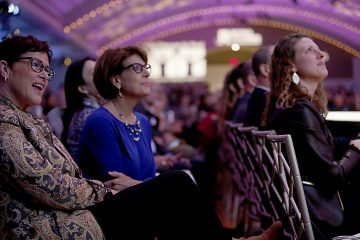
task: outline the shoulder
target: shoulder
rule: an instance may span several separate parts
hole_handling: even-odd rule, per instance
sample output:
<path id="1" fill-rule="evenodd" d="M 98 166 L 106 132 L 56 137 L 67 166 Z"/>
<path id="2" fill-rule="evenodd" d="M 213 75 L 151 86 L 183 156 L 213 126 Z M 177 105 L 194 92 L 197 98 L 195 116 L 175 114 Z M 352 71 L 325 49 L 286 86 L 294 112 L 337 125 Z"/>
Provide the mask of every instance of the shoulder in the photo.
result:
<path id="1" fill-rule="evenodd" d="M 135 114 L 138 120 L 140 120 L 140 122 L 150 125 L 149 120 L 149 118 L 143 114 L 138 112 L 135 112 Z"/>
<path id="2" fill-rule="evenodd" d="M 97 108 L 89 107 L 85 106 L 84 108 L 79 111 L 77 115 L 78 115 L 78 118 L 86 118 L 93 113 L 96 109 Z"/>
<path id="3" fill-rule="evenodd" d="M 319 111 L 312 102 L 304 98 L 299 98 L 301 99 L 297 99 L 293 107 L 288 109 L 288 110 L 294 112 L 292 113 L 297 113 L 297 115 L 300 115 L 304 117 L 304 118 L 315 117 L 321 117 L 321 115 Z"/>
<path id="4" fill-rule="evenodd" d="M 276 109 L 272 115 L 271 119 L 272 125 L 285 126 L 297 126 L 297 127 L 301 126 L 305 128 L 312 128 L 324 121 L 320 113 L 312 102 L 306 99 L 297 99 L 294 106 L 284 109 L 280 108 L 276 108 Z"/>
<path id="5" fill-rule="evenodd" d="M 31 113 L 25 112 L 19 109 L 10 107 L 10 106 L 2 104 L 0 104 L 0 123 L 7 123 L 15 125 L 23 126 L 25 128 L 30 128 L 32 127 L 27 125 L 31 124 L 35 124 L 36 120 L 33 118 Z"/>
<path id="6" fill-rule="evenodd" d="M 262 101 L 264 98 L 266 102 L 266 91 L 264 89 L 260 88 L 255 88 L 253 92 L 250 97 L 249 102 L 249 103 L 251 102 L 253 103 L 257 101 Z"/>
<path id="7" fill-rule="evenodd" d="M 91 131 L 104 131 L 108 128 L 110 128 L 111 129 L 114 123 L 114 121 L 115 117 L 106 109 L 103 107 L 101 107 L 91 112 L 87 118 L 85 123 L 84 130 L 85 132 L 90 130 Z"/>
<path id="8" fill-rule="evenodd" d="M 255 94 L 265 95 L 267 91 L 264 89 L 259 87 L 255 87 L 254 92 L 253 90 L 253 94 L 254 94 L 257 95 Z"/>
<path id="9" fill-rule="evenodd" d="M 105 108 L 101 106 L 97 109 L 92 111 L 88 119 L 88 121 L 102 121 L 111 119 L 113 115 Z"/>
<path id="10" fill-rule="evenodd" d="M 15 124 L 19 124 L 19 120 L 18 115 L 16 112 L 17 111 L 13 109 L 8 106 L 1 104 L 0 107 L 0 121 L 2 122 L 6 122 Z"/>

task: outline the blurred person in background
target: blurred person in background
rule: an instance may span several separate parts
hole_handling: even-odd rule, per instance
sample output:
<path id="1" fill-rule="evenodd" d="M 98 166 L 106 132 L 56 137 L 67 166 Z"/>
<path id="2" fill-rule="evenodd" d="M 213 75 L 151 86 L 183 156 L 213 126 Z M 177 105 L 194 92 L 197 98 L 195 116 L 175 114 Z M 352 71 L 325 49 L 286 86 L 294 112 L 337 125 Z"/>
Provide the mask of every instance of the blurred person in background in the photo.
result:
<path id="1" fill-rule="evenodd" d="M 237 68 L 238 70 L 233 74 L 237 75 L 237 79 L 242 79 L 244 88 L 244 92 L 243 95 L 238 98 L 230 112 L 228 118 L 234 122 L 239 123 L 243 123 L 245 119 L 246 115 L 247 108 L 250 97 L 253 92 L 256 85 L 257 79 L 253 71 L 251 63 L 251 60 L 246 60 L 246 61 L 240 64 Z"/>
<path id="2" fill-rule="evenodd" d="M 262 114 L 266 106 L 266 96 L 270 89 L 270 84 L 269 77 L 271 65 L 271 58 L 274 48 L 273 44 L 269 46 L 265 46 L 259 49 L 253 54 L 252 61 L 252 68 L 257 80 L 256 86 L 250 97 L 245 115 L 244 126 L 255 126 L 259 128 L 261 127 Z"/>
<path id="3" fill-rule="evenodd" d="M 58 88 L 57 92 L 59 92 L 57 94 L 51 91 L 48 91 L 43 99 L 43 104 L 41 105 L 42 106 L 38 105 L 37 106 L 41 107 L 43 116 L 45 113 L 45 118 L 49 125 L 53 133 L 60 139 L 64 128 L 62 118 L 66 105 L 64 86 L 62 83 Z"/>
<path id="4" fill-rule="evenodd" d="M 64 111 L 62 118 L 64 128 L 61 136 L 61 140 L 72 156 L 78 162 L 79 143 L 82 131 L 88 116 L 104 102 L 97 90 L 94 84 L 93 79 L 94 68 L 96 62 L 94 58 L 86 57 L 70 64 L 67 70 L 64 83 L 66 102 L 68 103 Z"/>

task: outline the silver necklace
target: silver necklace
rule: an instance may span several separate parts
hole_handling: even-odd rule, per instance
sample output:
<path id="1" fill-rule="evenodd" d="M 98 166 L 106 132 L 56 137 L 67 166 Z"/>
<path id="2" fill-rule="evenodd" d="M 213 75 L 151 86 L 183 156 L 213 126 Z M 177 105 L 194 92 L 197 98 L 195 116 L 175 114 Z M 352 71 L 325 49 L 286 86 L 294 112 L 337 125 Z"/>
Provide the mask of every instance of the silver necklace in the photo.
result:
<path id="1" fill-rule="evenodd" d="M 129 134 L 133 139 L 136 143 L 137 142 L 140 140 L 140 135 L 142 131 L 141 127 L 140 120 L 136 119 L 136 123 L 134 124 L 130 124 L 126 119 L 125 121 L 125 116 L 123 114 L 119 113 L 120 119 L 122 120 L 121 122 L 125 125 L 129 132 Z"/>

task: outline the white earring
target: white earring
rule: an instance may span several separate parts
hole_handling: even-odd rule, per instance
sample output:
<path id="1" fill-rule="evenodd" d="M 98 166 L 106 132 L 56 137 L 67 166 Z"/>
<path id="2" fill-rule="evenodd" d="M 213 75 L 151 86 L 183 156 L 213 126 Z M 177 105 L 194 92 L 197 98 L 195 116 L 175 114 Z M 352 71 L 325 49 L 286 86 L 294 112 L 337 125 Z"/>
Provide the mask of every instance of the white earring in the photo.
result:
<path id="1" fill-rule="evenodd" d="M 121 89 L 120 87 L 119 92 L 118 94 L 120 98 L 123 98 L 124 96 L 122 92 L 121 93 Z"/>
<path id="2" fill-rule="evenodd" d="M 7 82 L 8 78 L 8 76 L 4 76 L 4 82 Z"/>
<path id="3" fill-rule="evenodd" d="M 292 76 L 292 82 L 296 85 L 300 84 L 299 83 L 300 78 L 298 74 L 295 72 L 294 72 Z"/>

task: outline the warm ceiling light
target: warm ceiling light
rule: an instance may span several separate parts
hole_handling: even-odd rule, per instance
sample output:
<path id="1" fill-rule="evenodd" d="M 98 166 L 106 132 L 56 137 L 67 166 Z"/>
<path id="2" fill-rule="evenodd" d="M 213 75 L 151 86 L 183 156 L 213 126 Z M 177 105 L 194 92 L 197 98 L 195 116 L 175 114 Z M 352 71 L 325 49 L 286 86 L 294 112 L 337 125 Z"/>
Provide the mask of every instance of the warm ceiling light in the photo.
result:
<path id="1" fill-rule="evenodd" d="M 71 58 L 67 57 L 64 59 L 64 64 L 65 66 L 69 66 L 72 62 Z"/>
<path id="2" fill-rule="evenodd" d="M 232 51 L 239 51 L 240 49 L 240 45 L 237 43 L 233 43 L 231 46 Z"/>

